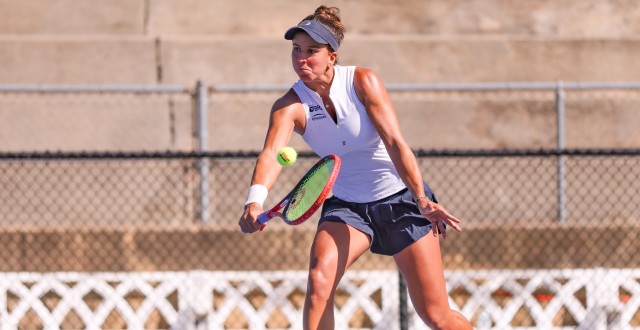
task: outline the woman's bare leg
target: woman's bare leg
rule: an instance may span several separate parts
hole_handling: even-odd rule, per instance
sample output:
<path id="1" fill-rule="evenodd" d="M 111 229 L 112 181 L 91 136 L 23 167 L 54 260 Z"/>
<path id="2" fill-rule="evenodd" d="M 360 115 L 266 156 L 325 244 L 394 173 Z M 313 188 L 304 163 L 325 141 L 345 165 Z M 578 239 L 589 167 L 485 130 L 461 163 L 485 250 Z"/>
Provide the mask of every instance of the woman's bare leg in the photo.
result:
<path id="1" fill-rule="evenodd" d="M 308 283 L 303 315 L 304 329 L 334 329 L 334 296 L 336 287 L 347 268 L 365 252 L 369 249 L 369 236 L 361 231 L 342 223 L 329 221 L 321 224 L 318 229 L 311 250 Z"/>
<path id="2" fill-rule="evenodd" d="M 423 321 L 433 329 L 472 329 L 471 324 L 463 315 L 451 309 L 448 302 L 440 249 L 439 237 L 435 237 L 429 233 L 394 256 L 396 262 L 407 284 L 408 290 L 415 309 Z"/>

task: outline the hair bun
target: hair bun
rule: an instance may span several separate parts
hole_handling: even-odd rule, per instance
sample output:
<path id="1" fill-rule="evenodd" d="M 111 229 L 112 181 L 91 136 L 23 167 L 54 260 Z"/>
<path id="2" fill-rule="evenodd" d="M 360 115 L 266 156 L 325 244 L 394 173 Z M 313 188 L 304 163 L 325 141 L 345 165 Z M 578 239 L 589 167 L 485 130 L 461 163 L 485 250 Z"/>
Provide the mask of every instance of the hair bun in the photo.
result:
<path id="1" fill-rule="evenodd" d="M 314 15 L 323 16 L 330 20 L 334 21 L 339 22 L 341 21 L 339 13 L 340 13 L 340 10 L 336 7 L 329 7 L 322 5 L 316 9 Z"/>

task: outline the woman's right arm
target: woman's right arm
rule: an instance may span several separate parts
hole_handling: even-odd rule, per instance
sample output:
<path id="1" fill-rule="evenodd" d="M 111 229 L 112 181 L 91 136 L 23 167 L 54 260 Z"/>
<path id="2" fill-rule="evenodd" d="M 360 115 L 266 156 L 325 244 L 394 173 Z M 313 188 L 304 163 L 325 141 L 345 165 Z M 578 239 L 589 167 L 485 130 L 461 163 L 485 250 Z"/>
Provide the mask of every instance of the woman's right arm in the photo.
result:
<path id="1" fill-rule="evenodd" d="M 294 92 L 291 89 L 288 93 L 274 103 L 270 115 L 269 125 L 263 148 L 256 161 L 251 182 L 252 189 L 256 189 L 256 185 L 261 190 L 269 191 L 275 183 L 278 177 L 282 167 L 277 161 L 277 153 L 279 149 L 289 144 L 292 133 L 303 125 L 304 111 L 302 106 Z M 258 230 L 263 226 L 257 222 L 257 218 L 263 211 L 263 206 L 260 202 L 248 201 L 239 222 L 240 229 L 244 233 L 252 233 Z"/>

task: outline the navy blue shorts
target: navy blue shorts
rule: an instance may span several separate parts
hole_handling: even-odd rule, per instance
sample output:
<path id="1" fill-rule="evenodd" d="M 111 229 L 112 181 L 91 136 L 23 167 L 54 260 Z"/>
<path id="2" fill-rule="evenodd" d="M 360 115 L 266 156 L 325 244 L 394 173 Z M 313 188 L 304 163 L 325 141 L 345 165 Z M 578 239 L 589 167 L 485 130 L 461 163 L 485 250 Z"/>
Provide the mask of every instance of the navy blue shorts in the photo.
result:
<path id="1" fill-rule="evenodd" d="M 394 255 L 418 240 L 431 231 L 432 227 L 430 222 L 421 215 L 410 191 L 406 188 L 399 192 L 377 201 L 366 203 L 359 203 L 347 202 L 333 196 L 325 201 L 323 207 L 319 224 L 328 221 L 344 223 L 368 235 L 371 239 L 370 249 L 373 253 L 385 255 Z M 432 202 L 437 202 L 436 198 L 429 186 L 425 183 L 425 194 Z"/>

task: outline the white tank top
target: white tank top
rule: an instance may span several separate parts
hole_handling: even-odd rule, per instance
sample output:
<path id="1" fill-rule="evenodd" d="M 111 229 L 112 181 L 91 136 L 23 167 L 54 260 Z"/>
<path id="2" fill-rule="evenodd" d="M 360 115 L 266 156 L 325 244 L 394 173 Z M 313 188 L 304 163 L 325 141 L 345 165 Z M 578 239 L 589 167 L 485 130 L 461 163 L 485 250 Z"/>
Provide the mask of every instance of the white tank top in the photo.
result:
<path id="1" fill-rule="evenodd" d="M 333 194 L 344 201 L 363 203 L 375 201 L 393 194 L 405 188 L 376 129 L 370 119 L 366 109 L 357 96 L 353 83 L 355 66 L 344 67 L 335 65 L 334 77 L 330 90 L 330 97 L 336 111 L 337 125 L 326 110 L 321 98 L 317 93 L 310 89 L 301 81 L 296 82 L 292 87 L 302 102 L 306 115 L 306 128 L 302 137 L 312 150 L 321 157 L 331 154 L 336 154 L 341 157 L 342 161 L 341 171 L 333 188 Z"/>

